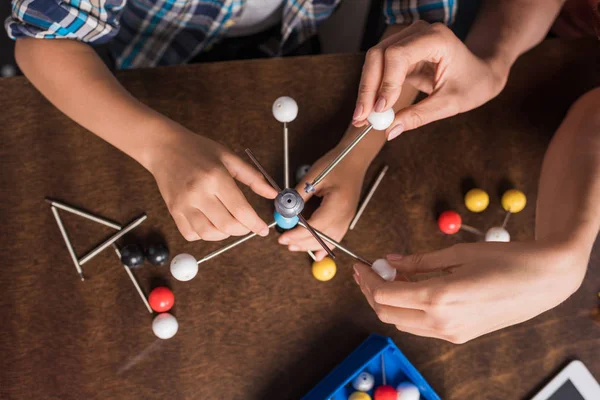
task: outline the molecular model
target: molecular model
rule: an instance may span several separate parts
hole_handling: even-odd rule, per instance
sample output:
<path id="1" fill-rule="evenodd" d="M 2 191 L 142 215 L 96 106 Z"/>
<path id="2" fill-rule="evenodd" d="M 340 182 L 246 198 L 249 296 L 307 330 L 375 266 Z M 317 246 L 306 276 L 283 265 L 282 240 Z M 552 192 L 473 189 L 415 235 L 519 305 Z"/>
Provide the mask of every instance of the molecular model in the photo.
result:
<path id="1" fill-rule="evenodd" d="M 149 313 L 158 313 L 152 323 L 152 329 L 155 335 L 162 339 L 168 339 L 174 336 L 178 329 L 178 323 L 175 317 L 168 313 L 174 305 L 174 294 L 169 288 L 161 286 L 153 289 L 147 299 L 132 271 L 143 265 L 145 260 L 156 266 L 164 265 L 169 260 L 169 251 L 167 245 L 161 242 L 153 242 L 147 245 L 145 249 L 135 243 L 119 248 L 116 243 L 123 236 L 138 226 L 148 218 L 145 214 L 137 218 L 124 227 L 119 224 L 102 217 L 64 203 L 57 200 L 45 199 L 50 205 L 58 227 L 81 281 L 85 280 L 82 266 L 108 247 L 113 247 L 133 285 Z M 65 211 L 95 222 L 109 227 L 117 231 L 103 242 L 82 257 L 78 258 L 75 253 L 71 241 L 62 221 L 59 210 Z"/>
<path id="2" fill-rule="evenodd" d="M 333 278 L 336 273 L 335 255 L 325 242 L 329 243 L 356 260 L 370 266 L 381 276 L 387 280 L 394 280 L 396 271 L 386 260 L 382 259 L 371 262 L 351 251 L 341 244 L 315 229 L 308 223 L 301 213 L 304 208 L 304 201 L 302 197 L 295 189 L 290 187 L 288 132 L 288 124 L 295 120 L 298 114 L 298 106 L 293 98 L 285 96 L 279 98 L 273 103 L 272 112 L 275 119 L 283 124 L 284 188 L 282 189 L 267 172 L 250 149 L 246 149 L 247 155 L 264 176 L 269 183 L 278 193 L 274 201 L 274 220 L 268 224 L 269 228 L 276 227 L 280 232 L 300 226 L 310 232 L 329 256 L 318 262 L 311 251 L 307 252 L 313 260 L 312 272 L 314 277 L 320 281 L 327 281 Z M 371 130 L 385 130 L 391 125 L 395 117 L 392 109 L 381 113 L 373 112 L 368 117 L 368 126 L 360 132 L 354 140 L 311 182 L 305 182 L 305 193 L 313 193 L 316 187 Z M 256 236 L 255 232 L 251 233 L 197 260 L 194 256 L 185 253 L 175 256 L 171 262 L 170 269 L 173 276 L 180 281 L 188 281 L 194 278 L 198 272 L 198 266 Z M 386 166 L 369 192 L 359 209 L 352 223 L 353 228 L 387 169 Z M 301 182 L 310 168 L 310 165 L 302 165 L 295 173 L 297 182 Z"/>
<path id="3" fill-rule="evenodd" d="M 456 233 L 460 230 L 464 230 L 482 238 L 487 242 L 510 242 L 510 235 L 506 228 L 508 222 L 511 215 L 518 213 L 525 208 L 527 200 L 524 193 L 515 189 L 510 189 L 503 194 L 501 200 L 502 207 L 506 212 L 504 220 L 501 226 L 496 226 L 489 229 L 484 233 L 478 229 L 462 223 L 462 218 L 456 211 L 448 210 L 441 213 L 438 218 L 438 227 L 443 233 L 451 235 Z M 476 213 L 483 212 L 489 206 L 489 195 L 482 189 L 476 188 L 468 191 L 465 196 L 464 200 L 466 208 L 470 211 Z"/>

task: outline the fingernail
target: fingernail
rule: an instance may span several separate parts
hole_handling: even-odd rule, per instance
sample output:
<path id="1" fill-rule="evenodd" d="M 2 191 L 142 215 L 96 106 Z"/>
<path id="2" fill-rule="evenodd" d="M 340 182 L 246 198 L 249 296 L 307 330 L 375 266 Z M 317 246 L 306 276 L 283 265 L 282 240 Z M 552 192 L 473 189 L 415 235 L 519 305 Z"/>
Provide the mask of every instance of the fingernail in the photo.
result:
<path id="1" fill-rule="evenodd" d="M 289 239 L 287 238 L 280 238 L 279 241 L 280 244 L 284 245 L 288 245 L 289 243 Z"/>
<path id="2" fill-rule="evenodd" d="M 361 285 L 360 284 L 358 280 L 358 275 L 354 274 L 353 277 L 354 279 L 357 284 L 357 285 Z"/>
<path id="3" fill-rule="evenodd" d="M 387 259 L 391 261 L 400 261 L 403 257 L 403 255 L 397 254 L 389 254 L 391 255 L 387 255 Z"/>
<path id="4" fill-rule="evenodd" d="M 386 105 L 386 100 L 382 97 L 381 97 L 377 100 L 374 111 L 377 112 L 383 112 Z"/>
<path id="5" fill-rule="evenodd" d="M 362 114 L 364 108 L 362 104 L 363 103 L 361 103 L 356 106 L 353 116 L 353 120 L 357 120 Z"/>
<path id="6" fill-rule="evenodd" d="M 388 137 L 388 141 L 392 140 L 401 134 L 404 130 L 404 125 L 401 123 L 400 123 L 397 125 L 389 132 Z"/>
<path id="7" fill-rule="evenodd" d="M 261 232 L 260 230 L 259 235 L 263 237 L 268 236 L 269 232 L 269 228 L 268 227 L 264 228 Z"/>
<path id="8" fill-rule="evenodd" d="M 289 248 L 290 251 L 298 251 L 301 249 L 298 246 L 294 245 L 290 245 Z"/>

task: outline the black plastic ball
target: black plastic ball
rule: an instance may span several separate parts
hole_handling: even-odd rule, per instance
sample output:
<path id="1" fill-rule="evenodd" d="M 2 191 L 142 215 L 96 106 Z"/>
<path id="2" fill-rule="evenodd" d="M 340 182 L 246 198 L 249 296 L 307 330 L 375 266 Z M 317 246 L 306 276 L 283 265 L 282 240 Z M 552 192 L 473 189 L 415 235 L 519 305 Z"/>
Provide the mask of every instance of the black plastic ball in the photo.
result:
<path id="1" fill-rule="evenodd" d="M 129 244 L 121 249 L 121 262 L 130 268 L 134 268 L 138 267 L 144 263 L 144 253 L 142 247 L 136 244 Z"/>
<path id="2" fill-rule="evenodd" d="M 157 266 L 164 265 L 168 261 L 169 257 L 169 250 L 165 243 L 156 243 L 148 246 L 146 250 L 146 259 L 152 264 Z"/>

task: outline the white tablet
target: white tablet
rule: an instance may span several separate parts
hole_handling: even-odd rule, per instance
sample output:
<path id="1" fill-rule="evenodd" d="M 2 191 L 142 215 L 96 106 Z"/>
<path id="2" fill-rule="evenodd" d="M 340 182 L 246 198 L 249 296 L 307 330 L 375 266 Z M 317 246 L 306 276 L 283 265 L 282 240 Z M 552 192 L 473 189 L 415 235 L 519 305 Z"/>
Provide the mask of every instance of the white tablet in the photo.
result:
<path id="1" fill-rule="evenodd" d="M 582 362 L 577 360 L 570 363 L 553 379 L 538 393 L 531 400 L 596 400 L 600 399 L 600 386 Z"/>

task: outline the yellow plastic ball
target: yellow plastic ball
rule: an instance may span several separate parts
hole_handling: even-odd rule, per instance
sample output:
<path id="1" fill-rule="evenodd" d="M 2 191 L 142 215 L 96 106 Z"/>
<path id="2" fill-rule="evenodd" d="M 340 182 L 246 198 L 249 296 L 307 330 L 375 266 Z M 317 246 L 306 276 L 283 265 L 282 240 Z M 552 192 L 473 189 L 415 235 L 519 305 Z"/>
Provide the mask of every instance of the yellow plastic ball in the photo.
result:
<path id="1" fill-rule="evenodd" d="M 370 395 L 364 392 L 357 392 L 359 391 L 352 393 L 348 398 L 348 400 L 371 400 L 371 399 Z"/>
<path id="2" fill-rule="evenodd" d="M 488 207 L 489 203 L 489 195 L 485 191 L 481 189 L 476 188 L 470 190 L 466 193 L 464 201 L 467 209 L 472 212 L 478 213 L 484 211 Z"/>
<path id="3" fill-rule="evenodd" d="M 514 189 L 510 189 L 504 193 L 501 200 L 502 206 L 507 212 L 516 213 L 520 212 L 525 208 L 527 201 L 526 197 L 524 193 L 518 190 Z"/>
<path id="4" fill-rule="evenodd" d="M 330 257 L 325 257 L 322 261 L 315 261 L 312 266 L 312 273 L 315 278 L 320 281 L 329 281 L 335 276 L 337 268 L 335 263 Z"/>

